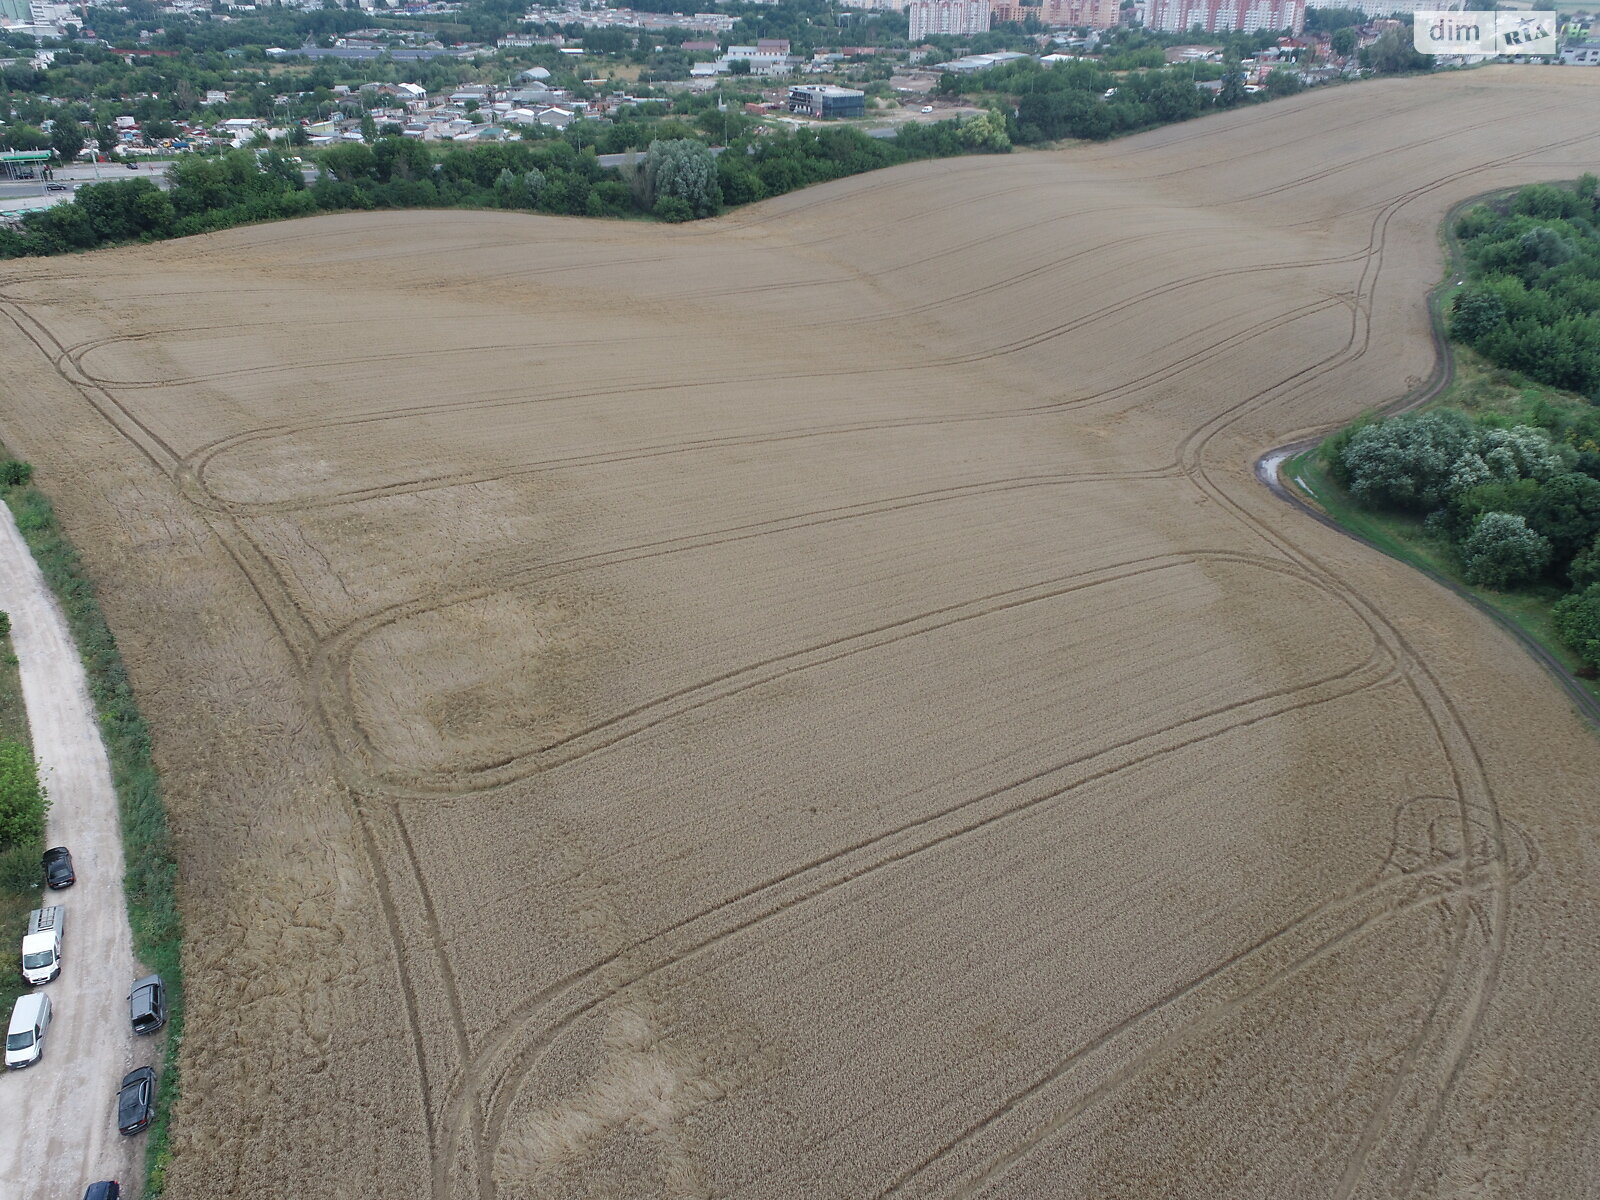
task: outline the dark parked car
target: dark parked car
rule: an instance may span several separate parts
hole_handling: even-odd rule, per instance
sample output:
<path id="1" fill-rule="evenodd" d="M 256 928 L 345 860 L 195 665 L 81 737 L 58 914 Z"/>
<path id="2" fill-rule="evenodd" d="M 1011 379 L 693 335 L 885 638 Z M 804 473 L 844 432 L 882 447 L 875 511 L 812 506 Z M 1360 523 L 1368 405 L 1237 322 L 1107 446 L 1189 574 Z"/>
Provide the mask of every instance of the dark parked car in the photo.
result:
<path id="1" fill-rule="evenodd" d="M 116 1180 L 92 1183 L 85 1192 L 84 1200 L 120 1200 L 120 1187 Z"/>
<path id="2" fill-rule="evenodd" d="M 43 853 L 42 859 L 47 885 L 52 889 L 60 889 L 72 886 L 77 881 L 70 853 L 65 846 L 52 847 Z"/>
<path id="3" fill-rule="evenodd" d="M 154 1033 L 164 1026 L 168 1016 L 163 982 L 158 975 L 151 975 L 135 982 L 129 996 L 130 1018 L 134 1034 L 145 1034 Z"/>
<path id="4" fill-rule="evenodd" d="M 72 189 L 66 184 L 52 182 L 45 184 L 45 191 L 50 192 L 67 192 Z"/>
<path id="5" fill-rule="evenodd" d="M 150 1122 L 154 1107 L 156 1075 L 152 1067 L 142 1067 L 124 1076 L 119 1093 L 117 1105 L 119 1132 L 124 1135 L 133 1135 L 146 1129 Z"/>

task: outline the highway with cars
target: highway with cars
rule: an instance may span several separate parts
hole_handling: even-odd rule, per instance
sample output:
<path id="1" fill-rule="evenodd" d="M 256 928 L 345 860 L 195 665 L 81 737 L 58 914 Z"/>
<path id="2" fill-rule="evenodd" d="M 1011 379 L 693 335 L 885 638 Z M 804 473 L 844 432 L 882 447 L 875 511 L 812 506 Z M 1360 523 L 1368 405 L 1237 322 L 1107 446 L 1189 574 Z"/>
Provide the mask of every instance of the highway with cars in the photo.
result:
<path id="1" fill-rule="evenodd" d="M 120 1180 L 127 1195 L 136 1195 L 142 1175 L 143 1138 L 122 1136 L 118 1130 L 118 1091 L 125 1075 L 139 1066 L 159 1064 L 160 1038 L 134 1038 L 127 999 L 137 975 L 122 888 L 123 859 L 116 799 L 82 664 L 65 622 L 6 506 L 0 503 L 0 609 L 10 614 L 13 640 L 35 752 L 51 802 L 47 845 L 69 848 L 77 880 L 68 888 L 40 891 L 40 904 L 65 907 L 61 974 L 37 990 L 49 996 L 53 1013 L 37 1063 L 0 1074 L 0 1196 L 7 1200 L 77 1200 L 96 1181 Z M 20 943 L 5 947 L 6 954 L 20 955 Z M 20 971 L 19 956 L 9 969 Z"/>

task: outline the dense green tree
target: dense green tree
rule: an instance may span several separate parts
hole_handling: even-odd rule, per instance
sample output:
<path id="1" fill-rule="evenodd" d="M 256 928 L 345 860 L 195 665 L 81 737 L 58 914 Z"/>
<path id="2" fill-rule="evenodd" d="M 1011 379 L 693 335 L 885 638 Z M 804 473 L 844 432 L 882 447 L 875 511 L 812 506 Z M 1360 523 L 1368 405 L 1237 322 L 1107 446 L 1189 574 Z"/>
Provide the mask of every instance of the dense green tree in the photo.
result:
<path id="1" fill-rule="evenodd" d="M 1466 416 L 1452 410 L 1438 410 L 1420 414 L 1407 414 L 1372 424 L 1355 431 L 1340 453 L 1342 472 L 1352 494 L 1367 504 L 1426 512 L 1436 508 L 1449 496 L 1451 476 L 1460 458 L 1474 450 L 1480 437 Z"/>
<path id="2" fill-rule="evenodd" d="M 1464 577 L 1472 583 L 1497 589 L 1504 589 L 1537 577 L 1550 561 L 1551 549 L 1549 541 L 1530 528 L 1523 516 L 1498 512 L 1488 512 L 1479 517 L 1472 531 L 1462 543 L 1460 552 Z"/>
<path id="3" fill-rule="evenodd" d="M 1552 611 L 1553 625 L 1558 637 L 1592 669 L 1600 668 L 1600 583 L 1591 583 L 1581 591 L 1573 593 L 1557 603 Z"/>
<path id="4" fill-rule="evenodd" d="M 1550 541 L 1554 564 L 1562 568 L 1592 544 L 1600 528 L 1600 482 L 1580 473 L 1571 472 L 1556 475 L 1541 484 L 1527 516 L 1529 525 Z"/>
<path id="5" fill-rule="evenodd" d="M 26 746 L 10 741 L 0 741 L 0 849 L 37 844 L 43 839 L 48 802 L 45 790 L 39 781 L 37 764 Z"/>
<path id="6" fill-rule="evenodd" d="M 654 210 L 662 216 L 661 200 L 669 198 L 683 201 L 692 216 L 703 217 L 718 212 L 722 203 L 715 157 L 704 143 L 688 139 L 677 139 L 669 141 L 652 141 L 645 158 L 645 171 L 649 195 L 655 199 Z M 678 210 L 675 205 L 669 210 L 675 220 Z"/>
<path id="7" fill-rule="evenodd" d="M 1357 33 L 1355 29 L 1350 27 L 1336 29 L 1331 36 L 1331 49 L 1334 54 L 1345 59 L 1355 52 L 1357 45 Z"/>
<path id="8" fill-rule="evenodd" d="M 1452 337 L 1474 346 L 1483 338 L 1504 324 L 1506 317 L 1506 304 L 1495 292 L 1474 286 L 1458 292 L 1451 304 L 1450 332 Z"/>
<path id="9" fill-rule="evenodd" d="M 1568 569 L 1568 578 L 1574 590 L 1581 591 L 1593 584 L 1600 583 L 1600 535 L 1597 536 L 1591 545 L 1573 558 Z"/>
<path id="10" fill-rule="evenodd" d="M 54 123 L 50 135 L 50 147 L 63 163 L 69 163 L 74 160 L 84 147 L 86 136 L 83 126 L 70 119 L 58 118 Z"/>

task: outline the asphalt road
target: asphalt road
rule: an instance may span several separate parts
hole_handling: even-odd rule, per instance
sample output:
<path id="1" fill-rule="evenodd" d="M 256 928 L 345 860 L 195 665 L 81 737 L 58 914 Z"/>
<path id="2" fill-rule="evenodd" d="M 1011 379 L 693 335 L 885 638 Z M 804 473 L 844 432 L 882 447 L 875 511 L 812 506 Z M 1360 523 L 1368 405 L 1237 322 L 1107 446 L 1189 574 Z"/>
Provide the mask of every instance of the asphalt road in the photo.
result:
<path id="1" fill-rule="evenodd" d="M 91 1181 L 116 1178 L 128 1188 L 142 1178 L 142 1137 L 123 1138 L 116 1128 L 115 1095 L 122 1076 L 136 1065 L 157 1063 L 157 1043 L 144 1038 L 136 1048 L 127 1017 L 126 997 L 136 973 L 122 889 L 123 860 L 116 800 L 81 661 L 63 619 L 6 505 L 0 504 L 0 610 L 8 611 L 34 747 L 51 800 L 48 843 L 70 847 L 78 879 L 71 889 L 43 893 L 45 902 L 65 905 L 62 974 L 45 987 L 55 1011 L 40 1061 L 25 1069 L 0 1073 L 0 1196 L 7 1200 L 77 1200 Z M 20 970 L 19 945 L 0 949 L 12 958 L 8 970 Z"/>

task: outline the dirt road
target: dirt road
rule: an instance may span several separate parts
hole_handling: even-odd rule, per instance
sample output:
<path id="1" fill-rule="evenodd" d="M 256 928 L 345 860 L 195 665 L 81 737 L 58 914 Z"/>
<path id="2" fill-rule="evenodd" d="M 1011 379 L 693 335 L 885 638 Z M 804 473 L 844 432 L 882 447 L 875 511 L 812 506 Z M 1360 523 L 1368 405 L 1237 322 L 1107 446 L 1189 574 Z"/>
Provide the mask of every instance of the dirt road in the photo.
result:
<path id="1" fill-rule="evenodd" d="M 1596 1179 L 1600 882 L 1593 799 L 1600 745 L 1539 667 L 1486 618 L 1428 581 L 1282 505 L 1251 474 L 1259 454 L 1406 393 L 1434 365 L 1423 296 L 1440 275 L 1439 224 L 1454 203 L 1492 188 L 1573 176 L 1600 163 L 1600 71 L 1491 69 L 1322 90 L 1093 147 L 924 162 L 805 189 L 690 227 L 459 211 L 343 214 L 9 267 L 0 303 L 0 437 L 34 463 L 95 577 L 152 730 L 183 879 L 188 1001 L 168 1200 L 264 1195 L 377 1200 L 404 1184 L 429 1200 L 847 1200 L 967 1196 L 1042 1199 L 1572 1200 Z"/>
<path id="2" fill-rule="evenodd" d="M 143 1140 L 122 1138 L 115 1125 L 115 1092 L 136 1057 L 124 999 L 136 974 L 122 889 L 123 860 L 115 793 L 78 651 L 8 508 L 0 504 L 0 609 L 9 612 L 33 743 L 51 800 L 47 840 L 72 850 L 78 881 L 71 889 L 45 893 L 45 901 L 66 906 L 62 975 L 46 986 L 55 1014 L 41 1061 L 28 1069 L 0 1074 L 0 1195 L 10 1200 L 73 1200 L 95 1179 L 120 1179 L 127 1196 L 138 1175 Z M 144 1045 L 138 1063 L 155 1060 L 151 1047 Z"/>

